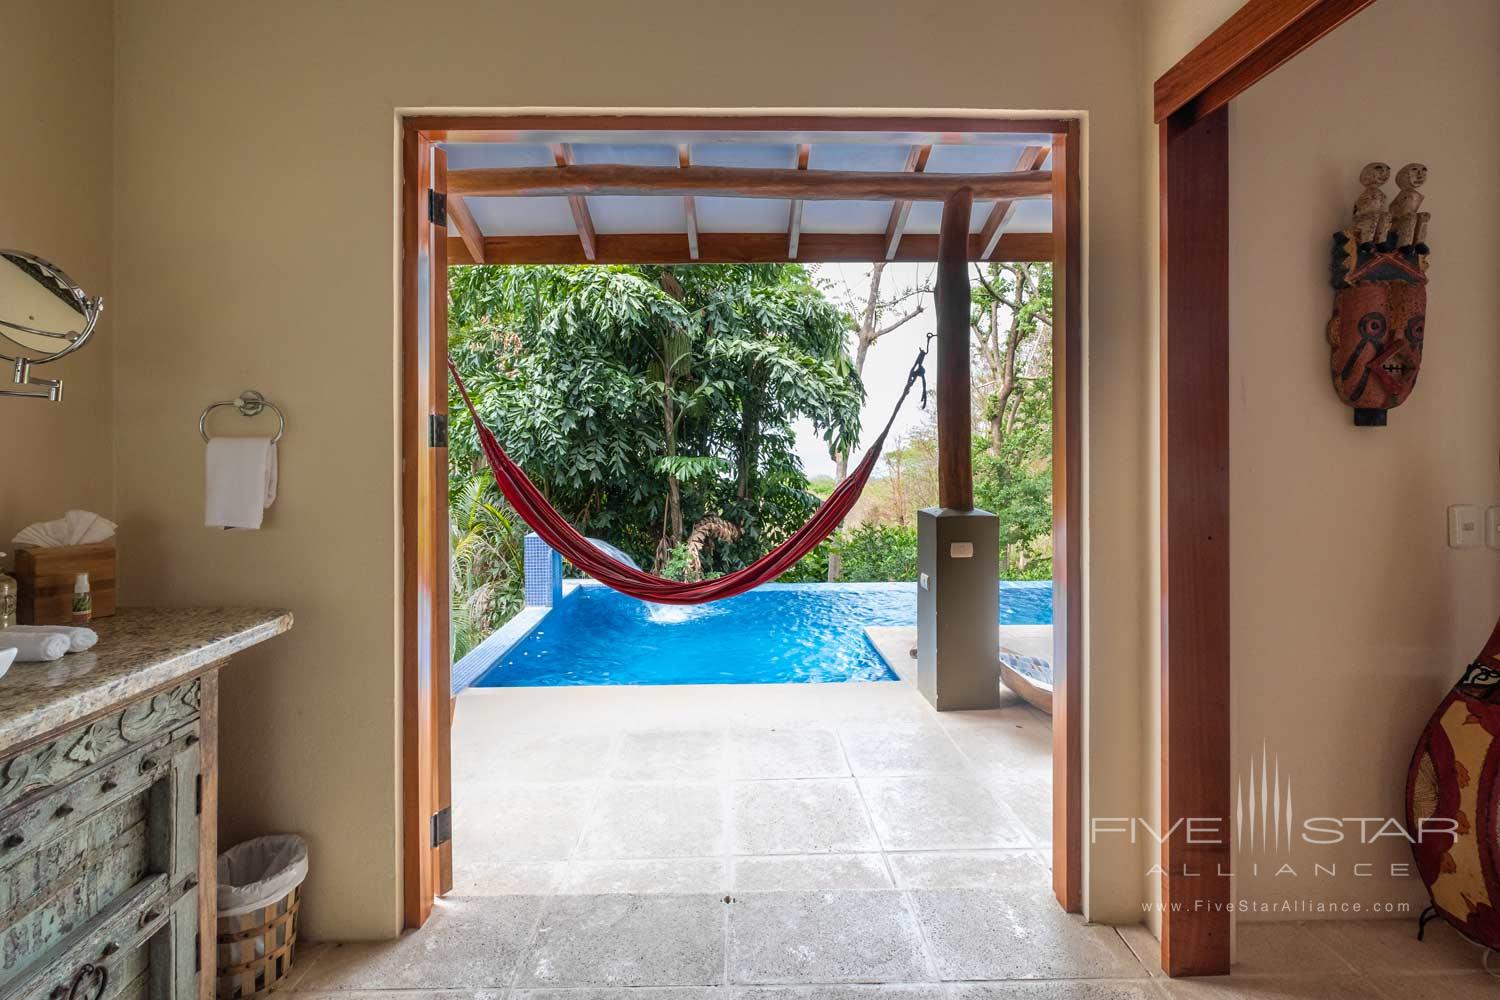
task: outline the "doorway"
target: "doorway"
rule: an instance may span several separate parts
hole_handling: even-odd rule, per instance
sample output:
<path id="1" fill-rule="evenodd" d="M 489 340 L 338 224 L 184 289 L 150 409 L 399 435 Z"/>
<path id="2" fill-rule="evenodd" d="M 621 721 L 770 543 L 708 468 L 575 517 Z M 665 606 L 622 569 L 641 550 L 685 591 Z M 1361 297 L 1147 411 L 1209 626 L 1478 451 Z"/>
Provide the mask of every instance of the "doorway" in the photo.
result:
<path id="1" fill-rule="evenodd" d="M 1063 909 L 1081 908 L 1081 590 L 1080 586 L 1081 344 L 1077 121 L 1064 119 L 918 118 L 793 116 L 546 116 L 408 118 L 403 121 L 403 523 L 406 533 L 404 765 L 407 923 L 419 927 L 431 911 L 433 897 L 454 888 L 452 695 L 447 550 L 447 384 L 442 360 L 447 349 L 447 268 L 450 263 L 645 262 L 690 265 L 714 260 L 831 262 L 933 259 L 937 236 L 910 225 L 910 201 L 898 227 L 899 201 L 880 233 L 841 232 L 806 224 L 807 208 L 790 198 L 783 231 L 736 233 L 700 228 L 695 217 L 683 234 L 611 232 L 568 202 L 577 232 L 570 235 L 496 236 L 485 231 L 464 199 L 448 191 L 451 149 L 488 143 L 516 148 L 529 142 L 553 151 L 560 166 L 580 142 L 686 147 L 755 138 L 796 151 L 884 142 L 902 150 L 913 170 L 923 147 L 972 145 L 996 173 L 1017 167 L 1028 138 L 1045 139 L 1053 186 L 1048 233 L 1005 232 L 1004 214 L 982 203 L 970 239 L 972 260 L 1019 257 L 1053 264 L 1053 660 L 1057 670 L 1052 746 L 1052 830 L 1044 840 L 1052 865 L 1052 893 Z M 803 774 L 788 781 L 848 781 L 858 794 L 861 762 L 858 722 L 886 731 L 900 720 L 862 706 L 837 707 L 821 696 L 815 713 L 843 715 L 852 728 L 822 746 L 826 768 L 836 748 L 847 770 L 837 775 Z M 715 745 L 728 782 L 756 755 L 731 723 L 752 689 L 736 689 L 709 714 L 722 712 L 726 723 Z M 652 755 L 622 734 L 603 753 L 582 755 L 590 768 L 631 770 L 633 755 Z M 814 711 L 793 698 L 760 717 L 794 733 L 796 718 Z M 665 724 L 659 737 L 668 757 L 685 753 L 680 726 Z M 940 751 L 956 750 L 955 762 L 972 762 L 950 724 Z M 821 168 L 804 153 L 790 163 L 815 175 Z M 867 822 L 892 828 L 865 800 Z M 693 711 L 715 702 L 711 693 L 697 692 Z M 1041 726 L 1022 726 L 1033 746 Z"/>

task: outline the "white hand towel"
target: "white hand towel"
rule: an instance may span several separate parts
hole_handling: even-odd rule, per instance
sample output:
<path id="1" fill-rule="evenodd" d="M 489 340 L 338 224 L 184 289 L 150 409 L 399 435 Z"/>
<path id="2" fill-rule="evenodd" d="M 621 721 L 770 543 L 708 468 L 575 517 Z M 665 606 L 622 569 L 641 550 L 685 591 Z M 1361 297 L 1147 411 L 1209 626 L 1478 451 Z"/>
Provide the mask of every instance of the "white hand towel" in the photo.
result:
<path id="1" fill-rule="evenodd" d="M 82 652 L 92 648 L 98 641 L 98 634 L 93 630 L 85 627 L 62 625 L 16 625 L 4 631 L 10 633 L 31 634 L 50 633 L 61 634 L 70 640 L 69 652 Z"/>
<path id="2" fill-rule="evenodd" d="M 276 445 L 268 438 L 219 437 L 208 441 L 206 453 L 206 524 L 210 527 L 260 529 L 265 511 L 276 498 L 278 470 Z"/>
<path id="3" fill-rule="evenodd" d="M 46 662 L 60 659 L 69 652 L 70 642 L 67 636 L 55 632 L 39 633 L 24 633 L 10 629 L 0 630 L 0 648 L 16 648 L 18 653 L 16 658 L 18 662 Z"/>

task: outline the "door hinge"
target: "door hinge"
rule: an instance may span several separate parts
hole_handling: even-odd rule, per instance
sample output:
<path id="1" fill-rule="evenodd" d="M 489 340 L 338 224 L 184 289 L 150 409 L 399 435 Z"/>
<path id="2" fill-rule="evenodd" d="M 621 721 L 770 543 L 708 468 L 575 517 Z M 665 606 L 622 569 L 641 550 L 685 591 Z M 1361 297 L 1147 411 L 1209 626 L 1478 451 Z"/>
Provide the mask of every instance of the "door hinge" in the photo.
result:
<path id="1" fill-rule="evenodd" d="M 444 414 L 430 414 L 429 423 L 429 446 L 433 448 L 446 448 L 448 444 L 448 416 Z"/>
<path id="2" fill-rule="evenodd" d="M 451 806 L 447 806 L 431 816 L 431 847 L 436 848 L 452 840 L 452 821 Z"/>
<path id="3" fill-rule="evenodd" d="M 429 189 L 428 196 L 428 216 L 430 224 L 447 227 L 446 199 L 446 194 Z"/>
<path id="4" fill-rule="evenodd" d="M 201 815 L 203 802 L 203 776 L 201 772 L 196 776 L 195 789 L 195 815 Z"/>

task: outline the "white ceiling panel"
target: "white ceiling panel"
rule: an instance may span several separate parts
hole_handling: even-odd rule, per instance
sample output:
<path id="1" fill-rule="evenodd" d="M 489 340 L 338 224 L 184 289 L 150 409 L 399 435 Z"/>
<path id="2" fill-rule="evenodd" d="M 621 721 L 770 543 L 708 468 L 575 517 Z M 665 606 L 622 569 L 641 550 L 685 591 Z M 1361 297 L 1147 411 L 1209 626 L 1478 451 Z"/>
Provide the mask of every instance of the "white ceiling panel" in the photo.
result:
<path id="1" fill-rule="evenodd" d="M 572 144 L 571 149 L 576 164 L 623 164 L 635 166 L 678 166 L 676 146 L 664 144 L 602 144 Z"/>
<path id="2" fill-rule="evenodd" d="M 911 146 L 903 145 L 878 146 L 846 144 L 828 144 L 812 146 L 809 161 L 809 169 L 830 170 L 900 171 L 904 168 Z"/>
<path id="3" fill-rule="evenodd" d="M 1051 231 L 1052 213 L 1051 198 L 1047 199 L 1034 199 L 1018 202 L 1006 231 L 1011 232 L 1046 233 Z"/>
<path id="4" fill-rule="evenodd" d="M 602 234 L 657 233 L 685 233 L 685 220 L 683 200 L 679 197 L 639 196 L 591 196 L 586 199 L 596 232 Z M 568 231 L 576 231 L 572 225 L 570 216 Z"/>
<path id="5" fill-rule="evenodd" d="M 890 202 L 856 201 L 804 201 L 803 231 L 814 233 L 884 233 L 892 208 Z"/>
<path id="6" fill-rule="evenodd" d="M 481 143 L 443 144 L 447 152 L 449 170 L 515 167 L 553 166 L 555 162 L 548 146 L 539 144 Z"/>
<path id="7" fill-rule="evenodd" d="M 496 197 L 468 197 L 465 201 L 483 234 L 487 236 L 517 236 L 550 235 L 576 232 L 567 198 L 558 197 L 514 198 Z"/>
<path id="8" fill-rule="evenodd" d="M 691 160 L 694 165 L 775 169 L 795 168 L 797 160 L 797 146 L 793 144 L 698 143 L 691 146 Z"/>
<path id="9" fill-rule="evenodd" d="M 783 199 L 760 199 L 705 197 L 695 198 L 700 232 L 757 232 L 786 232 L 791 202 Z"/>

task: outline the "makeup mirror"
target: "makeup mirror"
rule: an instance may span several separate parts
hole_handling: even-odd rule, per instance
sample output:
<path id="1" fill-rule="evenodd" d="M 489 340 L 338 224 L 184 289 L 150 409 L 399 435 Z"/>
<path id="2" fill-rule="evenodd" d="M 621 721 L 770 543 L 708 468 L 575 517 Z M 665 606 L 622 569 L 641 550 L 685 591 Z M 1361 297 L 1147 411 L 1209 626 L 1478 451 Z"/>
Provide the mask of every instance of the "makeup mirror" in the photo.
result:
<path id="1" fill-rule="evenodd" d="M 23 251 L 0 248 L 0 358 L 12 363 L 13 384 L 18 388 L 0 387 L 0 395 L 61 400 L 62 380 L 41 378 L 32 374 L 31 367 L 57 360 L 83 347 L 90 340 L 103 307 L 102 297 L 90 298 L 64 271 L 45 259 Z"/>

